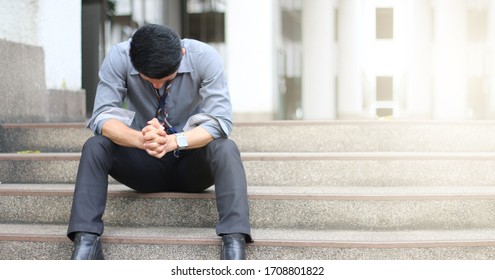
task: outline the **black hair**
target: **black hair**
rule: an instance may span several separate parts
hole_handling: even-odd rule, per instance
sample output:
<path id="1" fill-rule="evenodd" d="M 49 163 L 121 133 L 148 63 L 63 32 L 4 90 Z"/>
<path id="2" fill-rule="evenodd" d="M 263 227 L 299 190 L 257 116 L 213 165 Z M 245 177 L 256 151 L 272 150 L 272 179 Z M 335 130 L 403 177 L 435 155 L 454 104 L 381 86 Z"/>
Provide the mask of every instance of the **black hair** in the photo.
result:
<path id="1" fill-rule="evenodd" d="M 137 30 L 132 37 L 130 45 L 130 56 L 131 62 L 136 70 L 149 78 L 158 79 L 171 75 L 178 69 L 182 56 L 182 52 L 181 39 L 175 31 L 165 26 L 154 24 L 146 24 Z"/>

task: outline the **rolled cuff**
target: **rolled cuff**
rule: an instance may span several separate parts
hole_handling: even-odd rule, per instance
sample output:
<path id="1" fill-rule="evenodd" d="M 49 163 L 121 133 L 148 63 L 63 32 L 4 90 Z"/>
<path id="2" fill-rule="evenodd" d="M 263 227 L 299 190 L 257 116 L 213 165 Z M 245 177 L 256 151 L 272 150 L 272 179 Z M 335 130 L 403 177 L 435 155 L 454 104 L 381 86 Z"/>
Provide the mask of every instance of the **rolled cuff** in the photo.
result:
<path id="1" fill-rule="evenodd" d="M 223 138 L 227 138 L 230 134 L 232 130 L 232 123 L 213 116 L 205 113 L 200 113 L 190 117 L 183 128 L 184 132 L 190 130 L 198 126 L 200 126 L 207 130 L 212 136 L 215 139 L 223 137 Z"/>
<path id="2" fill-rule="evenodd" d="M 94 116 L 88 121 L 87 126 L 89 128 L 97 135 L 101 135 L 102 128 L 106 121 L 113 119 L 120 121 L 130 127 L 135 116 L 135 112 L 122 108 L 111 107 L 106 109 L 102 111 L 98 114 Z"/>

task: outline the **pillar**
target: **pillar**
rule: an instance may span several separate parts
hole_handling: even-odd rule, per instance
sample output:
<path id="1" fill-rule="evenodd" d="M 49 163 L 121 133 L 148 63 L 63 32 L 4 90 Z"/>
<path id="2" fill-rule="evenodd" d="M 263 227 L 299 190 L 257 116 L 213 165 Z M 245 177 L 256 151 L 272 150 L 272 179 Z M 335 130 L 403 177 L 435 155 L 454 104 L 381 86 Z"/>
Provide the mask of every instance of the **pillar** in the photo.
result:
<path id="1" fill-rule="evenodd" d="M 304 0 L 302 10 L 302 48 L 303 52 L 302 57 L 303 61 L 302 80 L 302 97 L 303 119 L 309 120 L 322 119 L 335 119 L 337 114 L 336 108 L 335 75 L 335 67 L 336 63 L 335 54 L 336 49 L 334 39 L 335 37 L 334 32 L 335 14 L 334 1 L 324 0 Z"/>
<path id="2" fill-rule="evenodd" d="M 466 115 L 467 83 L 466 58 L 467 45 L 466 34 L 467 19 L 466 12 L 466 4 L 465 0 L 436 0 L 434 3 L 434 31 L 435 53 L 434 82 L 433 115 L 434 119 L 464 119 Z"/>

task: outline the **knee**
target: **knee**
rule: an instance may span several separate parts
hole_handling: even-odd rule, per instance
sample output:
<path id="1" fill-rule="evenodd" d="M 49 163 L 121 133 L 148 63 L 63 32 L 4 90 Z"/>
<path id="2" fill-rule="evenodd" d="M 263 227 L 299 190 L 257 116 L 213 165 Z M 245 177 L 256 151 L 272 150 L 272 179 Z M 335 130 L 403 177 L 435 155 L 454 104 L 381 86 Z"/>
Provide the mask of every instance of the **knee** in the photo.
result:
<path id="1" fill-rule="evenodd" d="M 229 157 L 233 155 L 238 156 L 240 156 L 240 152 L 235 142 L 230 139 L 220 138 L 214 140 L 208 144 L 208 152 L 210 155 L 214 155 L 219 156 L 223 158 Z"/>
<path id="2" fill-rule="evenodd" d="M 112 141 L 106 137 L 100 135 L 96 135 L 96 136 L 91 137 L 87 140 L 83 146 L 83 150 L 82 148 L 83 153 L 101 153 L 112 149 L 113 144 L 114 145 Z"/>

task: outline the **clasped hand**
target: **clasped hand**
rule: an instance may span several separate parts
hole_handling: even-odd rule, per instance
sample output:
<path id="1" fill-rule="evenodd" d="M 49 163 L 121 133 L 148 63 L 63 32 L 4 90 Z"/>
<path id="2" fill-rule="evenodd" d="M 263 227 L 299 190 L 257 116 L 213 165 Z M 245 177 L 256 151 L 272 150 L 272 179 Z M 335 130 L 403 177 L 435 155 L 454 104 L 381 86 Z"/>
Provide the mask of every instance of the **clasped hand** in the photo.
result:
<path id="1" fill-rule="evenodd" d="M 150 121 L 148 121 L 147 126 L 142 129 L 143 139 L 143 145 L 145 149 L 148 154 L 154 157 L 159 158 L 163 157 L 169 151 L 173 150 L 173 144 L 169 143 L 173 139 L 167 135 L 165 131 L 163 126 L 160 124 L 156 118 L 155 118 Z"/>

